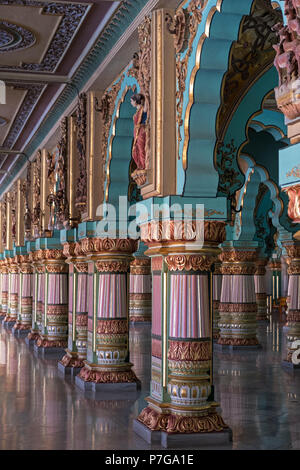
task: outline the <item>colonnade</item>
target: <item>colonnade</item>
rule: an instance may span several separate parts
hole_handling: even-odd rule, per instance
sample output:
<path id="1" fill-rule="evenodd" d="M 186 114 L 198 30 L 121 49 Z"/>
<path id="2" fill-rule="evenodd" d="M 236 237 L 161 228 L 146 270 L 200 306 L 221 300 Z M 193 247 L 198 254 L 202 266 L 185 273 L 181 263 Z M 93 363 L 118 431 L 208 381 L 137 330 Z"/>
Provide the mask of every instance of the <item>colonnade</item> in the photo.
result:
<path id="1" fill-rule="evenodd" d="M 258 322 L 267 320 L 267 284 L 266 267 L 269 260 L 260 258 L 255 243 L 225 242 L 225 222 L 205 221 L 205 244 L 200 250 L 194 240 L 183 237 L 173 245 L 172 234 L 179 231 L 173 227 L 163 231 L 159 226 L 153 231 L 153 223 L 142 226 L 142 239 L 148 248 L 142 254 L 137 240 L 87 237 L 80 239 L 75 229 L 66 231 L 62 238 L 40 239 L 2 254 L 0 262 L 0 291 L 2 324 L 18 336 L 26 336 L 27 345 L 32 345 L 38 354 L 61 354 L 58 366 L 61 371 L 74 376 L 76 385 L 84 390 L 101 391 L 136 391 L 141 384 L 130 361 L 129 340 L 129 322 L 149 322 L 152 301 L 152 355 L 151 388 L 148 404 L 135 421 L 134 429 L 150 443 L 160 434 L 162 445 L 166 446 L 179 435 L 192 435 L 196 444 L 203 434 L 223 436 L 230 432 L 220 413 L 214 399 L 212 365 L 214 340 L 216 349 L 251 349 L 260 347 L 256 333 Z M 289 268 L 288 294 L 289 298 L 287 345 L 284 364 L 292 367 L 293 342 L 300 338 L 300 307 L 299 302 L 300 242 L 285 243 Z M 152 234 L 168 233 L 168 238 L 153 238 Z"/>

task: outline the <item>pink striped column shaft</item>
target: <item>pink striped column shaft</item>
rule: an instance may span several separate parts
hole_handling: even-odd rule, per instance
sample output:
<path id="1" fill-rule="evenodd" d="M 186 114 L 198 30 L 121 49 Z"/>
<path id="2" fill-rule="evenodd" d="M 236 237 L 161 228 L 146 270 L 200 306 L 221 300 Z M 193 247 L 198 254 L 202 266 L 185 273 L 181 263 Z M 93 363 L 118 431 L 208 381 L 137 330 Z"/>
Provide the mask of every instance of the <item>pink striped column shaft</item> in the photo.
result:
<path id="1" fill-rule="evenodd" d="M 219 338 L 220 332 L 219 322 L 220 318 L 219 309 L 219 305 L 221 296 L 222 284 L 221 263 L 215 263 L 214 267 L 213 278 L 213 339 L 217 340 Z"/>
<path id="2" fill-rule="evenodd" d="M 132 259 L 132 253 L 137 251 L 137 242 L 129 239 L 86 239 L 81 241 L 81 250 L 90 257 L 89 268 L 88 303 L 88 348 L 86 365 L 79 374 L 79 378 L 85 382 L 104 383 L 137 383 L 138 379 L 132 370 L 132 364 L 128 361 L 129 354 L 128 345 L 129 329 L 128 313 L 129 307 L 129 279 L 130 263 Z"/>
<path id="3" fill-rule="evenodd" d="M 259 346 L 256 335 L 257 323 L 257 309 L 254 280 L 256 254 L 256 249 L 227 247 L 226 244 L 221 255 L 223 279 L 220 305 L 219 309 L 220 313 L 220 337 L 217 343 L 224 346 L 242 347 L 247 346 Z"/>

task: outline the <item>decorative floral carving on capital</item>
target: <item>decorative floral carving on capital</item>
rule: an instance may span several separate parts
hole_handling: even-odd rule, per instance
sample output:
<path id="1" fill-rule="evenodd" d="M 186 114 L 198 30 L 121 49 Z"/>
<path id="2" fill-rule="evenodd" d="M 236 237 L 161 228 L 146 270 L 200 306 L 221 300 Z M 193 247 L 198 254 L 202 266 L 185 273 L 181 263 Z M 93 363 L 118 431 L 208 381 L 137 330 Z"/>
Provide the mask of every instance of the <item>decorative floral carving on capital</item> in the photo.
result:
<path id="1" fill-rule="evenodd" d="M 67 258 L 72 258 L 75 256 L 75 252 L 76 244 L 75 242 L 68 242 L 63 245 L 63 255 Z"/>
<path id="2" fill-rule="evenodd" d="M 76 262 L 74 265 L 78 273 L 82 274 L 87 273 L 88 273 L 88 263 L 80 262 Z"/>
<path id="3" fill-rule="evenodd" d="M 219 256 L 220 261 L 228 263 L 235 263 L 239 262 L 242 263 L 249 262 L 253 263 L 256 261 L 257 257 L 257 251 L 255 250 L 244 250 L 232 249 L 230 250 L 224 250 Z"/>
<path id="4" fill-rule="evenodd" d="M 98 272 L 103 273 L 110 273 L 108 272 L 114 273 L 118 272 L 119 273 L 124 273 L 128 272 L 130 263 L 128 259 L 128 261 L 114 261 L 110 260 L 108 261 L 97 261 L 96 264 L 96 268 Z"/>
<path id="5" fill-rule="evenodd" d="M 222 273 L 222 275 L 254 275 L 256 271 L 256 269 L 255 265 L 245 265 L 241 263 L 242 264 L 223 265 L 221 269 Z"/>
<path id="6" fill-rule="evenodd" d="M 138 245 L 137 240 L 127 239 L 113 239 L 105 238 L 107 239 L 91 238 L 86 238 L 81 241 L 81 248 L 84 255 L 91 254 L 112 253 L 131 254 L 137 251 Z"/>
<path id="7" fill-rule="evenodd" d="M 199 255 L 172 255 L 166 257 L 166 262 L 170 271 L 202 271 L 206 272 L 211 270 L 211 267 L 214 261 L 213 256 Z"/>
<path id="8" fill-rule="evenodd" d="M 204 242 L 209 242 L 222 243 L 226 238 L 225 222 L 221 221 L 208 221 L 210 220 L 202 221 L 189 221 L 185 222 L 181 221 L 166 220 L 164 221 L 153 221 L 141 226 L 141 240 L 147 244 L 152 243 L 174 241 L 194 241 L 204 238 Z"/>

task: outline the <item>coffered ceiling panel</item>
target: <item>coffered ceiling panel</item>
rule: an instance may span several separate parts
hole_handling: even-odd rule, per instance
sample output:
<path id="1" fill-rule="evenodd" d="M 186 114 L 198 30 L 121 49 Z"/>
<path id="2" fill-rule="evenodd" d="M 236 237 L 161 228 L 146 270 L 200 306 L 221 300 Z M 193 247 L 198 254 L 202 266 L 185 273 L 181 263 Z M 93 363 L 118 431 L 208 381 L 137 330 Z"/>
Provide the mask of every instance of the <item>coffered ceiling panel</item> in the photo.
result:
<path id="1" fill-rule="evenodd" d="M 0 80 L 5 80 L 6 90 L 6 104 L 0 104 L 0 162 L 0 170 L 9 168 L 16 159 L 16 155 L 3 152 L 7 149 L 16 150 L 22 147 L 39 120 L 50 108 L 53 98 L 72 77 L 71 75 L 83 59 L 82 52 L 93 36 L 101 33 L 99 26 L 121 2 L 116 2 L 108 0 L 74 0 L 70 2 L 65 1 L 31 0 L 0 0 Z M 4 177 L 0 177 L 1 184 Z"/>

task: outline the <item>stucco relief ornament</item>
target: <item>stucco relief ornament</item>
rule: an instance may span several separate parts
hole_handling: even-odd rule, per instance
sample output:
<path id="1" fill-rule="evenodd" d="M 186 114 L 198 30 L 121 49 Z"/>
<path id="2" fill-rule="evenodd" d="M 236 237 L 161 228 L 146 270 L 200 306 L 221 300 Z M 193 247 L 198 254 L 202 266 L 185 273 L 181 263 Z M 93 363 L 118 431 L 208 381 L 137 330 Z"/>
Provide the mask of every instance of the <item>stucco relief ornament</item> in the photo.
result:
<path id="1" fill-rule="evenodd" d="M 147 149 L 147 143 L 149 131 L 148 124 L 148 111 L 146 101 L 144 95 L 140 94 L 134 94 L 131 99 L 131 103 L 133 107 L 138 108 L 133 118 L 134 124 L 134 140 L 132 150 L 132 157 L 136 165 L 136 169 L 131 175 L 133 179 L 139 186 L 143 186 L 146 182 L 146 171 Z"/>
<path id="2" fill-rule="evenodd" d="M 127 74 L 135 77 L 140 87 L 140 94 L 133 95 L 131 103 L 134 107 L 137 107 L 137 111 L 134 117 L 134 141 L 132 157 L 137 166 L 136 170 L 132 173 L 132 179 L 136 182 L 138 186 L 143 186 L 147 181 L 147 171 L 150 166 L 150 110 L 151 98 L 150 94 L 151 76 L 151 51 L 152 47 L 151 38 L 151 21 L 150 17 L 146 17 L 144 21 L 138 29 L 140 51 L 133 56 L 133 66 Z"/>
<path id="3" fill-rule="evenodd" d="M 87 198 L 87 167 L 86 144 L 86 117 L 87 97 L 85 93 L 82 93 L 79 98 L 77 109 L 76 117 L 77 125 L 77 149 L 79 161 L 79 176 L 76 183 L 76 206 L 81 216 L 85 212 L 86 208 Z"/>
<path id="4" fill-rule="evenodd" d="M 25 211 L 24 216 L 24 222 L 25 238 L 26 242 L 31 240 L 31 226 L 32 220 L 30 206 L 30 199 L 31 177 L 31 162 L 29 162 L 27 168 L 26 180 L 22 183 L 21 190 L 23 195 L 24 201 L 24 207 Z"/>
<path id="5" fill-rule="evenodd" d="M 274 64 L 277 69 L 279 77 L 279 85 L 275 90 L 276 99 L 278 107 L 285 115 L 288 119 L 293 119 L 300 115 L 300 107 L 299 92 L 300 84 L 299 80 L 300 68 L 300 9 L 299 0 L 285 0 L 285 14 L 287 22 L 285 26 L 281 23 L 276 24 L 273 29 L 278 34 L 279 43 L 273 46 L 276 51 L 276 55 Z"/>
<path id="6" fill-rule="evenodd" d="M 32 222 L 34 229 L 34 237 L 36 238 L 40 236 L 41 230 L 41 208 L 40 204 L 41 184 L 41 151 L 38 151 L 34 166 L 34 174 L 33 197 L 33 207 Z"/>
<path id="7" fill-rule="evenodd" d="M 300 185 L 296 185 L 288 188 L 284 190 L 288 195 L 289 199 L 288 214 L 289 218 L 294 222 L 292 223 L 300 223 Z"/>
<path id="8" fill-rule="evenodd" d="M 124 80 L 124 73 L 118 82 L 114 84 L 109 90 L 106 90 L 102 97 L 100 103 L 95 96 L 94 103 L 94 107 L 95 111 L 100 112 L 102 116 L 102 126 L 101 147 L 101 151 L 103 174 L 103 180 L 105 180 L 105 174 L 107 154 L 108 146 L 108 142 L 114 109 L 116 100 L 119 93 L 121 89 L 122 84 Z"/>

